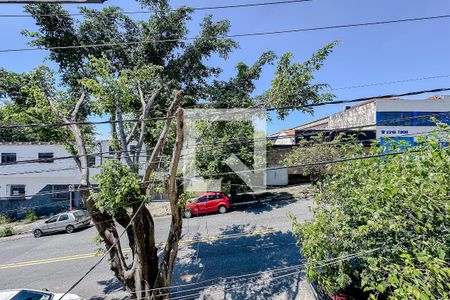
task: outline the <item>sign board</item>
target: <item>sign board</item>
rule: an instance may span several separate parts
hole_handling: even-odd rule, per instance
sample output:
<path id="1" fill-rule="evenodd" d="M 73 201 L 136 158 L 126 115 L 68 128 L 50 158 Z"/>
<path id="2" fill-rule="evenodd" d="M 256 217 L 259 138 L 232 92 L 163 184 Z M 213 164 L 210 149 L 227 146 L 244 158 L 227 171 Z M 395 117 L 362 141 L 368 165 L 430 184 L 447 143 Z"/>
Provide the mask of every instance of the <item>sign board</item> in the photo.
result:
<path id="1" fill-rule="evenodd" d="M 59 4 L 68 3 L 102 3 L 106 1 L 107 0 L 0 0 L 0 4 L 5 4 L 3 3 L 12 4 L 18 4 L 45 3 L 61 3 Z"/>

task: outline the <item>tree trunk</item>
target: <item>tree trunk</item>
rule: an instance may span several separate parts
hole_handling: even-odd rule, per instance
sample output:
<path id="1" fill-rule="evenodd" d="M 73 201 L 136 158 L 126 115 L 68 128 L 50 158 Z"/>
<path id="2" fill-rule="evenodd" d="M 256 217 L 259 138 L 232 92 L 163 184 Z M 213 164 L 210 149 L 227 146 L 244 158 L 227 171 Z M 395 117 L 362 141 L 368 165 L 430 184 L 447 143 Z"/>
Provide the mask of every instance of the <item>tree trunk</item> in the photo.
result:
<path id="1" fill-rule="evenodd" d="M 181 190 L 177 184 L 176 176 L 182 148 L 184 140 L 184 129 L 183 110 L 179 109 L 177 113 L 177 127 L 175 147 L 170 167 L 170 171 L 168 185 L 168 193 L 172 217 L 171 227 L 164 251 L 161 263 L 160 263 L 157 281 L 157 287 L 169 287 L 172 283 L 172 275 L 178 252 L 178 246 L 182 231 L 182 213 L 181 208 L 178 204 L 178 201 Z M 168 298 L 169 293 L 169 289 L 160 289 L 156 294 L 162 299 Z"/>

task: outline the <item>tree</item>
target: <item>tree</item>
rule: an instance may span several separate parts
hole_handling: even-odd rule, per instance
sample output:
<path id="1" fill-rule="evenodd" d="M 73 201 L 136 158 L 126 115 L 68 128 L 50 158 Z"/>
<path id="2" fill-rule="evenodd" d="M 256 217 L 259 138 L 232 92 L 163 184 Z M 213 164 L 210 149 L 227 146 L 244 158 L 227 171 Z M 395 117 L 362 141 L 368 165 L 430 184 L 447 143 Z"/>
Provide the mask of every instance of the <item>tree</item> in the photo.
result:
<path id="1" fill-rule="evenodd" d="M 279 58 L 272 52 L 264 52 L 253 65 L 249 66 L 242 62 L 237 65 L 237 75 L 226 81 L 215 80 L 207 89 L 208 101 L 208 107 L 217 108 L 242 108 L 275 107 L 279 118 L 284 118 L 291 110 L 298 110 L 312 114 L 314 111 L 312 107 L 295 108 L 295 106 L 320 103 L 330 101 L 334 96 L 323 91 L 328 85 L 313 83 L 314 73 L 319 70 L 337 42 L 333 42 L 320 49 L 310 58 L 302 63 L 292 62 L 292 53 L 286 53 Z M 201 173 L 210 178 L 207 174 L 227 173 L 232 171 L 224 160 L 234 154 L 249 168 L 254 164 L 254 147 L 253 142 L 255 130 L 251 122 L 205 122 L 200 123 L 196 159 L 196 164 Z M 275 75 L 271 87 L 259 95 L 254 95 L 256 87 L 255 82 L 260 78 L 264 65 L 277 63 Z M 237 190 L 247 190 L 246 185 L 238 175 L 234 174 L 221 175 L 224 181 L 231 184 L 231 196 L 235 195 Z"/>
<path id="2" fill-rule="evenodd" d="M 371 299 L 381 298 L 396 299 L 442 299 L 447 297 L 450 290 L 450 269 L 447 263 L 448 259 L 450 240 L 448 230 L 450 223 L 449 213 L 450 177 L 450 149 L 444 146 L 449 140 L 448 128 L 442 128 L 440 132 L 433 136 L 421 140 L 419 146 L 410 149 L 404 154 L 352 161 L 338 164 L 335 169 L 335 175 L 328 177 L 316 187 L 315 198 L 314 220 L 309 223 L 300 224 L 294 220 L 294 230 L 298 237 L 301 251 L 306 258 L 307 272 L 309 280 L 315 280 L 330 293 L 346 291 L 355 286 L 369 294 Z M 380 154 L 391 149 L 373 148 L 371 154 Z M 323 263 L 335 259 L 332 263 Z"/>
<path id="3" fill-rule="evenodd" d="M 315 183 L 334 173 L 335 168 L 335 164 L 313 164 L 319 162 L 323 162 L 336 160 L 344 157 L 346 153 L 353 152 L 357 153 L 361 146 L 352 138 L 354 137 L 345 138 L 340 135 L 336 136 L 335 140 L 330 141 L 322 134 L 319 135 L 308 140 L 302 139 L 298 144 L 298 146 L 294 149 L 283 159 L 282 163 L 286 166 L 305 165 L 305 166 L 295 168 L 304 176 L 308 176 L 313 183 Z"/>
<path id="4" fill-rule="evenodd" d="M 182 227 L 180 195 L 176 175 L 183 137 L 182 107 L 197 105 L 202 100 L 213 102 L 210 97 L 220 94 L 221 105 L 237 106 L 246 97 L 245 107 L 253 101 L 264 105 L 265 97 L 254 99 L 250 96 L 254 89 L 253 80 L 257 79 L 263 65 L 273 60 L 272 54 L 266 54 L 252 67 L 239 64 L 238 88 L 233 87 L 234 81 L 209 83 L 211 78 L 220 74 L 220 68 L 207 65 L 206 60 L 216 53 L 224 59 L 238 44 L 226 36 L 230 26 L 228 21 L 213 22 L 212 16 L 205 17 L 196 38 L 189 42 L 187 26 L 192 10 L 186 7 L 172 10 L 166 0 L 140 0 L 142 7 L 155 12 L 146 20 L 137 22 L 127 16 L 116 6 L 97 11 L 81 7 L 82 20 L 73 19 L 60 5 L 44 4 L 27 5 L 26 10 L 34 17 L 39 32 L 24 31 L 34 46 L 49 48 L 49 59 L 59 66 L 58 73 L 46 72 L 38 76 L 38 80 L 31 80 L 27 74 L 8 74 L 5 86 L 22 90 L 23 82 L 31 85 L 33 92 L 27 95 L 25 106 L 21 104 L 21 93 L 14 93 L 12 88 L 2 90 L 3 95 L 11 100 L 10 109 L 14 109 L 22 123 L 37 122 L 63 122 L 70 125 L 56 130 L 63 135 L 45 137 L 58 143 L 62 140 L 72 145 L 81 172 L 80 191 L 108 253 L 111 269 L 134 299 L 167 298 Z M 150 200 L 156 179 L 154 173 L 156 161 L 165 150 L 172 155 L 167 180 L 167 188 L 171 207 L 172 221 L 168 239 L 161 258 L 157 256 L 152 215 L 145 205 Z M 116 160 L 125 159 L 125 165 L 109 161 L 97 178 L 98 190 L 93 193 L 87 160 L 93 135 L 93 128 L 79 124 L 94 115 L 100 115 L 110 120 Z M 321 96 L 322 85 L 308 89 L 312 75 L 301 77 L 297 72 L 311 72 L 321 64 L 304 68 L 285 59 L 279 72 L 292 67 L 296 69 L 295 77 L 283 79 L 283 84 L 297 86 L 297 99 L 289 103 L 307 103 L 310 99 L 320 101 L 330 98 Z M 132 254 L 131 263 L 125 260 L 116 223 L 125 228 Z M 139 157 L 145 145 L 152 150 L 146 162 L 144 176 L 139 175 Z M 277 93 L 283 93 L 282 85 L 267 96 L 269 103 L 275 106 Z M 176 134 L 170 135 L 173 117 L 177 119 Z M 132 126 L 125 120 L 127 116 L 140 120 Z M 131 141 L 138 142 L 133 155 L 129 148 Z M 314 61 L 324 60 L 332 46 L 326 46 L 330 49 Z M 173 145 L 173 151 L 165 149 L 165 145 Z M 42 112 L 33 114 L 35 108 L 42 108 Z M 288 72 L 276 75 L 285 78 Z M 65 48 L 71 45 L 80 45 L 75 48 Z M 234 94 L 233 102 L 226 104 Z M 38 84 L 41 79 L 45 84 Z"/>

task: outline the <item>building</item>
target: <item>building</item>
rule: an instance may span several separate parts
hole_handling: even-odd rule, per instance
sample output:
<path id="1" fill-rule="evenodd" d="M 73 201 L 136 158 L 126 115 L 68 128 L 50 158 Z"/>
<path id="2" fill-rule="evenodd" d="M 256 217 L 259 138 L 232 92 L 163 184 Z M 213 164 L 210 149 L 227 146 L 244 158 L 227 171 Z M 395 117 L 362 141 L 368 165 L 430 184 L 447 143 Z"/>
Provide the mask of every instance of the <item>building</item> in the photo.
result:
<path id="1" fill-rule="evenodd" d="M 364 132 L 367 140 L 377 140 L 383 143 L 387 138 L 396 140 L 403 140 L 413 144 L 419 135 L 432 131 L 436 125 L 432 118 L 435 117 L 441 122 L 449 124 L 450 116 L 450 96 L 434 96 L 424 100 L 410 100 L 397 98 L 379 99 L 375 99 L 353 106 L 348 106 L 342 111 L 316 121 L 282 131 L 278 134 L 271 136 L 274 145 L 296 145 L 301 138 L 308 138 L 309 136 L 333 132 L 345 132 L 349 133 Z M 294 132 L 295 139 L 292 139 L 292 132 Z M 290 135 L 282 134 L 289 131 Z"/>
<path id="2" fill-rule="evenodd" d="M 397 98 L 379 99 L 373 99 L 354 106 L 347 106 L 341 111 L 324 118 L 292 128 L 284 130 L 269 137 L 272 142 L 273 147 L 268 160 L 271 166 L 279 166 L 281 162 L 289 153 L 292 148 L 297 146 L 301 140 L 307 140 L 318 135 L 322 135 L 328 140 L 332 140 L 338 135 L 354 135 L 367 148 L 375 141 L 382 145 L 391 140 L 400 140 L 414 146 L 418 137 L 433 131 L 436 127 L 436 123 L 432 120 L 435 118 L 444 123 L 450 124 L 450 96 L 434 96 L 424 100 L 410 100 Z M 295 168 L 288 169 L 289 183 L 292 183 L 298 172 Z"/>
<path id="3" fill-rule="evenodd" d="M 77 189 L 80 182 L 80 172 L 76 161 L 73 157 L 63 146 L 52 143 L 0 143 L 0 153 L 1 157 L 0 170 L 0 214 L 22 217 L 29 210 L 34 210 L 39 216 L 75 208 L 83 207 L 83 202 Z M 95 155 L 89 157 L 90 177 L 100 172 L 100 166 L 110 159 L 115 157 L 114 151 L 110 148 L 109 141 L 100 141 L 96 143 Z M 147 157 L 146 151 L 142 151 L 140 162 L 142 166 L 140 171 L 143 175 Z M 131 154 L 136 145 L 130 145 Z M 37 160 L 34 162 L 21 162 L 30 160 Z"/>

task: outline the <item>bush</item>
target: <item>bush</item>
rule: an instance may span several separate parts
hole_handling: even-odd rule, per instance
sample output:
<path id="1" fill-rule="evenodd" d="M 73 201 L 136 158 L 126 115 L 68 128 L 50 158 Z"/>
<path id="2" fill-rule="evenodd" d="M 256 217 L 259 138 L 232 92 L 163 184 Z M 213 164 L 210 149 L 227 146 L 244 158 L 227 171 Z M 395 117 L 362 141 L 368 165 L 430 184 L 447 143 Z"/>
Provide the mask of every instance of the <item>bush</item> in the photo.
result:
<path id="1" fill-rule="evenodd" d="M 442 146 L 441 141 L 450 141 L 448 133 L 444 130 L 438 141 L 436 137 L 424 140 L 420 146 L 405 154 L 352 161 L 336 165 L 335 174 L 317 185 L 315 196 L 317 206 L 314 211 L 314 219 L 311 223 L 299 224 L 294 219 L 294 232 L 298 237 L 302 247 L 302 252 L 307 261 L 307 275 L 310 280 L 316 280 L 318 284 L 329 292 L 344 292 L 355 286 L 370 294 L 370 298 L 407 299 L 445 299 L 450 289 L 450 269 L 448 264 L 450 249 L 450 237 L 448 231 L 450 227 L 450 148 Z M 373 149 L 372 154 L 380 153 L 387 149 Z M 340 257 L 334 263 L 323 263 Z M 349 258 L 348 254 L 360 253 Z"/>
<path id="2" fill-rule="evenodd" d="M 12 226 L 7 226 L 5 227 L 0 229 L 0 237 L 3 237 L 12 236 L 14 233 Z"/>
<path id="3" fill-rule="evenodd" d="M 345 138 L 341 136 L 337 136 L 334 141 L 325 141 L 328 139 L 322 135 L 320 135 L 308 141 L 306 140 L 301 140 L 298 147 L 291 152 L 282 162 L 285 166 L 316 163 L 314 162 L 330 161 L 342 158 L 347 153 L 362 153 L 362 146 L 352 137 Z M 317 182 L 325 177 L 334 173 L 335 168 L 335 164 L 323 164 L 319 165 L 308 165 L 300 167 L 296 167 L 301 175 L 309 177 L 312 182 Z"/>
<path id="4" fill-rule="evenodd" d="M 10 217 L 6 215 L 0 215 L 0 224 L 6 224 L 11 222 L 12 221 Z"/>
<path id="5" fill-rule="evenodd" d="M 32 223 L 36 221 L 37 220 L 38 220 L 37 214 L 33 211 L 28 211 L 30 212 L 27 212 L 25 219 L 25 223 Z"/>

